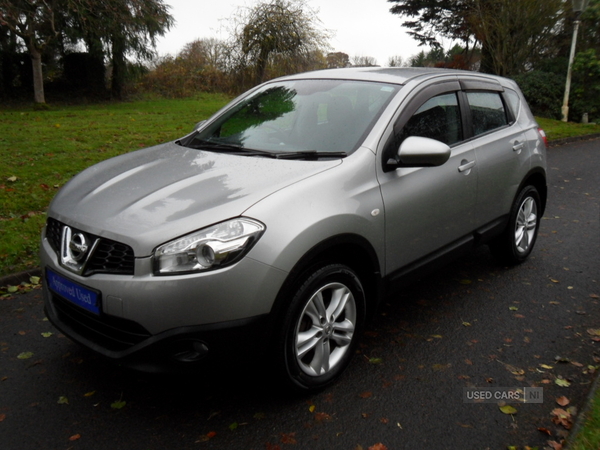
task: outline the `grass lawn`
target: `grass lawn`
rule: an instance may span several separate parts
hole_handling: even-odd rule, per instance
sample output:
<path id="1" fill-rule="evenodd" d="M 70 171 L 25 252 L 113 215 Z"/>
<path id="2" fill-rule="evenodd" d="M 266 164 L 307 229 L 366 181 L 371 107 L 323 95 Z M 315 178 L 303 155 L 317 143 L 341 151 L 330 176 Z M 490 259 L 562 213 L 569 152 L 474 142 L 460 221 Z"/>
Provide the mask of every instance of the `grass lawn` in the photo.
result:
<path id="1" fill-rule="evenodd" d="M 592 398 L 585 415 L 584 421 L 575 436 L 573 436 L 568 439 L 568 450 L 596 450 L 600 449 L 600 390 L 597 390 Z"/>
<path id="2" fill-rule="evenodd" d="M 557 120 L 541 118 L 536 118 L 541 128 L 546 132 L 547 136 L 550 141 L 590 134 L 596 134 L 600 133 L 600 124 L 583 124 L 567 122 L 567 123 Z"/>
<path id="3" fill-rule="evenodd" d="M 211 115 L 230 100 L 225 96 L 218 94 L 203 94 L 195 98 L 180 100 L 157 100 L 78 106 L 54 106 L 50 111 L 33 111 L 29 108 L 0 110 L 0 276 L 37 267 L 40 230 L 45 221 L 45 211 L 50 201 L 60 187 L 76 174 L 94 163 L 120 154 L 172 140 L 190 132 L 195 124 Z M 541 119 L 540 123 L 551 140 L 577 135 L 600 133 L 600 125 L 563 124 L 559 121 Z"/>

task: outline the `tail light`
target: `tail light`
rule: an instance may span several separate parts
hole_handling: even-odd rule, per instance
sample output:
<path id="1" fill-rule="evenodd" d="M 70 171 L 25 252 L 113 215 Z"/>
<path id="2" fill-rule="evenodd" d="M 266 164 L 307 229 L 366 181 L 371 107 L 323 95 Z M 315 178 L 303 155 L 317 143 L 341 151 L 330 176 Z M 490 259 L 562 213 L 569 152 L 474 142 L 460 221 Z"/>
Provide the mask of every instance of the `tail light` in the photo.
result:
<path id="1" fill-rule="evenodd" d="M 543 129 L 542 128 L 538 128 L 538 132 L 544 143 L 547 148 L 549 144 L 548 139 Z"/>

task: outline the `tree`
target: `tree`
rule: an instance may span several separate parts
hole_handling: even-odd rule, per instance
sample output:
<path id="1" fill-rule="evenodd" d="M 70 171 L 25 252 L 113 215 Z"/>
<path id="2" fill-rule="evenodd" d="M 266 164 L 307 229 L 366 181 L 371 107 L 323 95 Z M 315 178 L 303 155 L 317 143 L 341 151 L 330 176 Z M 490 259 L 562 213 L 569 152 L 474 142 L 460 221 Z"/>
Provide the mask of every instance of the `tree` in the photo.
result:
<path id="1" fill-rule="evenodd" d="M 396 55 L 397 56 L 393 56 L 389 57 L 388 62 L 388 67 L 403 67 L 406 65 L 404 60 L 402 56 Z"/>
<path id="2" fill-rule="evenodd" d="M 580 117 L 585 113 L 589 114 L 589 119 L 596 122 L 600 121 L 600 0 L 591 0 L 587 8 L 581 16 L 581 35 L 577 45 L 579 50 L 575 58 L 573 69 L 572 101 L 571 110 L 574 117 Z"/>
<path id="3" fill-rule="evenodd" d="M 562 16 L 562 0 L 472 0 L 466 22 L 482 46 L 486 58 L 483 70 L 502 76 L 514 75 L 526 71 L 528 63 L 544 54 L 550 39 L 554 34 L 557 22 Z"/>
<path id="4" fill-rule="evenodd" d="M 170 55 L 153 62 L 153 68 L 137 84 L 137 88 L 141 90 L 156 93 L 172 98 L 189 96 L 201 91 L 209 92 L 214 91 L 225 92 L 231 90 L 227 74 L 227 55 L 225 43 L 213 38 L 208 39 L 200 39 L 186 44 L 182 50 L 174 57 Z"/>
<path id="5" fill-rule="evenodd" d="M 156 37 L 162 35 L 172 24 L 173 20 L 162 0 L 105 0 L 98 2 L 91 0 L 0 0 L 0 26 L 8 29 L 23 41 L 32 60 L 33 72 L 34 98 L 36 103 L 45 103 L 42 63 L 42 56 L 44 52 L 53 41 L 70 42 L 75 45 L 81 41 L 85 42 L 90 52 L 103 61 L 105 53 L 109 54 L 112 62 L 112 90 L 116 97 L 120 97 L 126 69 L 126 54 L 132 54 L 141 58 L 152 57 Z"/>
<path id="6" fill-rule="evenodd" d="M 350 63 L 348 54 L 341 52 L 336 52 L 332 53 L 327 53 L 327 68 L 343 68 L 348 67 Z"/>
<path id="7" fill-rule="evenodd" d="M 357 55 L 352 58 L 351 62 L 352 66 L 357 67 L 376 67 L 377 65 L 377 61 L 374 57 L 368 56 Z"/>
<path id="8" fill-rule="evenodd" d="M 328 32 L 321 29 L 315 11 L 309 8 L 305 0 L 270 0 L 249 8 L 241 9 L 237 17 L 233 34 L 233 46 L 238 52 L 242 69 L 250 67 L 254 75 L 254 83 L 261 83 L 265 78 L 267 66 L 276 59 L 288 61 L 290 69 L 300 66 L 327 47 Z"/>
<path id="9" fill-rule="evenodd" d="M 42 54 L 46 46 L 59 35 L 56 26 L 55 9 L 58 5 L 58 1 L 48 0 L 0 0 L 0 26 L 5 27 L 23 40 L 31 58 L 32 62 L 34 93 L 34 101 L 38 104 L 45 104 L 42 63 Z"/>
<path id="10" fill-rule="evenodd" d="M 105 51 L 110 57 L 112 67 L 111 86 L 111 95 L 116 98 L 121 98 L 127 72 L 127 62 L 126 55 L 131 54 L 142 59 L 149 59 L 153 57 L 157 37 L 164 35 L 173 24 L 173 19 L 169 12 L 169 7 L 161 0 L 104 0 L 98 3 L 91 0 L 79 0 L 79 4 L 70 11 L 72 17 L 89 49 L 99 51 L 99 43 L 103 44 Z"/>
<path id="11" fill-rule="evenodd" d="M 472 32 L 465 25 L 467 15 L 468 16 L 470 0 L 387 0 L 391 3 L 396 3 L 390 10 L 391 13 L 405 17 L 417 19 L 404 21 L 402 25 L 413 31 L 407 32 L 422 45 L 426 45 L 435 48 L 442 47 L 437 38 L 441 37 L 464 42 L 468 42 L 474 37 Z"/>
<path id="12" fill-rule="evenodd" d="M 392 13 L 415 19 L 406 21 L 402 24 L 411 29 L 410 34 L 423 45 L 427 44 L 434 48 L 441 48 L 439 37 L 462 42 L 465 52 L 469 54 L 473 41 L 481 46 L 481 71 L 505 75 L 512 75 L 526 70 L 532 59 L 543 53 L 548 47 L 549 39 L 555 31 L 557 24 L 563 19 L 564 1 L 560 0 L 387 0 L 396 5 L 391 8 Z"/>

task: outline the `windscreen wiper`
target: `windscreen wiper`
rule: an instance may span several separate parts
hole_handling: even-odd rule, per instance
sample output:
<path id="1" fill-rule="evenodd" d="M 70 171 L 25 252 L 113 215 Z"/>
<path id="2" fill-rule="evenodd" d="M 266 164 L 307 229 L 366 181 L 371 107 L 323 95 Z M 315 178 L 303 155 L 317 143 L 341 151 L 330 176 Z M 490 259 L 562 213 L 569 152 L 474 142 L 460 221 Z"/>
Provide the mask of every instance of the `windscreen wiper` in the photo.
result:
<path id="1" fill-rule="evenodd" d="M 277 154 L 272 152 L 247 148 L 242 145 L 238 144 L 219 142 L 208 140 L 194 140 L 185 146 L 195 149 L 230 153 L 237 155 L 246 156 L 260 156 L 272 158 L 277 158 Z"/>
<path id="2" fill-rule="evenodd" d="M 195 139 L 190 142 L 185 144 L 185 146 L 196 149 L 212 150 L 230 152 L 242 152 L 243 148 L 241 145 L 237 144 L 220 142 L 208 140 L 199 140 Z"/>
<path id="3" fill-rule="evenodd" d="M 282 152 L 274 154 L 277 159 L 299 159 L 314 160 L 322 158 L 342 158 L 347 156 L 347 152 L 319 152 L 312 150 L 307 151 L 287 152 Z"/>

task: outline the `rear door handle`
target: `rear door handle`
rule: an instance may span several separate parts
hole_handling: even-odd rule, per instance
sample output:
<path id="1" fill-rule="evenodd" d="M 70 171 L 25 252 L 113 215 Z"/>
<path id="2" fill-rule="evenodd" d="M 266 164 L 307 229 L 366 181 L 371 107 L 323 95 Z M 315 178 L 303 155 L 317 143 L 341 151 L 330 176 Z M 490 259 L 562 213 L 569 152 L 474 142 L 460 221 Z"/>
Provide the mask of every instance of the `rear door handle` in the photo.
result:
<path id="1" fill-rule="evenodd" d="M 463 172 L 467 171 L 473 167 L 475 166 L 475 161 L 472 161 L 468 162 L 465 160 L 464 159 L 461 163 L 461 166 L 458 167 L 458 171 L 462 173 Z"/>
<path id="2" fill-rule="evenodd" d="M 515 143 L 512 148 L 514 149 L 512 150 L 518 153 L 523 149 L 524 145 L 524 143 L 522 142 L 520 143 Z"/>

